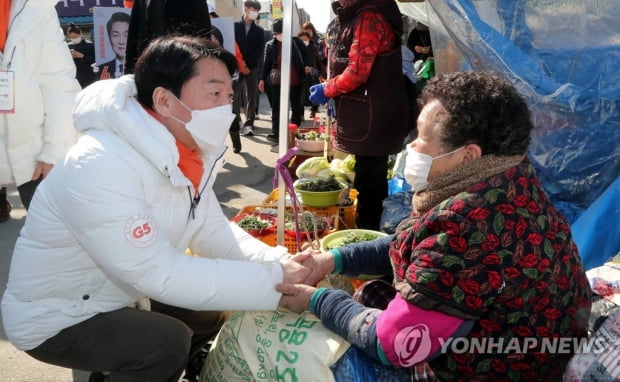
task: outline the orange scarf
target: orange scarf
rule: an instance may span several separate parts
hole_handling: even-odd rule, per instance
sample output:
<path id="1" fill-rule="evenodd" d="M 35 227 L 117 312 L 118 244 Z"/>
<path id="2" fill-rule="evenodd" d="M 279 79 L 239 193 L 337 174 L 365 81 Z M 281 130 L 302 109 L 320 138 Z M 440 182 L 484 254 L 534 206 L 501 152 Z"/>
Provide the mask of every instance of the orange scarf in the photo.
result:
<path id="1" fill-rule="evenodd" d="M 2 0 L 0 6 L 0 52 L 4 52 L 8 31 L 9 18 L 10 14 L 10 8 L 11 0 Z"/>
<path id="2" fill-rule="evenodd" d="M 194 186 L 196 194 L 198 194 L 200 182 L 204 173 L 203 162 L 198 154 L 200 150 L 191 150 L 176 140 L 176 144 L 180 155 L 178 166 L 185 176 L 191 181 Z"/>
<path id="3" fill-rule="evenodd" d="M 196 194 L 198 194 L 200 182 L 204 173 L 203 162 L 199 154 L 199 150 L 191 150 L 177 140 L 176 145 L 180 156 L 178 166 L 182 172 L 193 184 Z M 149 115 L 161 122 L 160 117 L 151 109 L 143 105 L 142 105 Z"/>

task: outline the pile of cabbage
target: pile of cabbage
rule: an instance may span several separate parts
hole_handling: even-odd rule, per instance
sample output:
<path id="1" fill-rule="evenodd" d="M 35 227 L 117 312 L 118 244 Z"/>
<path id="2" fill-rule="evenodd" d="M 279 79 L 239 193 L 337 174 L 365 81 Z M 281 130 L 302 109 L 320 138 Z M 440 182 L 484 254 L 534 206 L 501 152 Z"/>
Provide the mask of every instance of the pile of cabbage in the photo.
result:
<path id="1" fill-rule="evenodd" d="M 296 176 L 299 178 L 326 178 L 330 176 L 334 176 L 338 180 L 344 183 L 353 183 L 355 174 L 354 172 L 355 160 L 354 155 L 349 154 L 343 159 L 334 159 L 330 162 L 325 158 L 321 156 L 308 158 L 297 167 L 296 172 Z"/>

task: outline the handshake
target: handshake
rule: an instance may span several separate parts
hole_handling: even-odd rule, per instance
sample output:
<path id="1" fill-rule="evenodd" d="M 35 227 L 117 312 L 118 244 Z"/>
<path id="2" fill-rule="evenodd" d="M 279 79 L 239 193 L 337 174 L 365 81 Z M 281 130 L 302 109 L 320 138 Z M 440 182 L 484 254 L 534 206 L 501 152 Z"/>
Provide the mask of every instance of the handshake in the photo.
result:
<path id="1" fill-rule="evenodd" d="M 282 283 L 276 285 L 276 290 L 282 294 L 279 305 L 282 308 L 286 308 L 292 311 L 301 312 L 308 310 L 310 299 L 316 290 L 315 285 L 333 271 L 335 267 L 334 257 L 332 253 L 309 249 L 301 252 L 288 259 L 282 261 L 284 278 Z"/>

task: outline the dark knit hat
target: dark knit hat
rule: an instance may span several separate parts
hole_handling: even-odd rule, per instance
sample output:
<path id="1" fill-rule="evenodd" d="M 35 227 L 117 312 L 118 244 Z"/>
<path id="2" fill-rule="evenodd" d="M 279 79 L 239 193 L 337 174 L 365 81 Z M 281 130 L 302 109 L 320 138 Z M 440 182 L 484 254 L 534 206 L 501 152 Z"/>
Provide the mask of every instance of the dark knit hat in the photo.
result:
<path id="1" fill-rule="evenodd" d="M 282 33 L 283 31 L 283 20 L 280 18 L 273 20 L 272 31 L 274 33 Z"/>

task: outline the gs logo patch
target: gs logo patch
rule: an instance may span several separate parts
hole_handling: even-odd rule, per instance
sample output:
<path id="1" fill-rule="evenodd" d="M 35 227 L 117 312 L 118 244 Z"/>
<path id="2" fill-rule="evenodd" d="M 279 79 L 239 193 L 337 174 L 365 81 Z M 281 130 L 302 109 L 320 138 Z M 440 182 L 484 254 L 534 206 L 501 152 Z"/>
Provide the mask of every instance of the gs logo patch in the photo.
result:
<path id="1" fill-rule="evenodd" d="M 137 247 L 143 248 L 151 246 L 155 241 L 157 237 L 157 233 L 154 227 L 151 219 L 148 214 L 139 214 L 129 218 L 125 224 L 124 230 L 127 240 L 133 245 Z"/>

